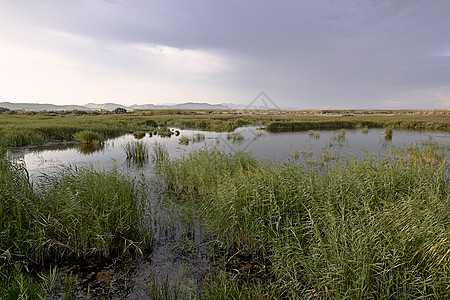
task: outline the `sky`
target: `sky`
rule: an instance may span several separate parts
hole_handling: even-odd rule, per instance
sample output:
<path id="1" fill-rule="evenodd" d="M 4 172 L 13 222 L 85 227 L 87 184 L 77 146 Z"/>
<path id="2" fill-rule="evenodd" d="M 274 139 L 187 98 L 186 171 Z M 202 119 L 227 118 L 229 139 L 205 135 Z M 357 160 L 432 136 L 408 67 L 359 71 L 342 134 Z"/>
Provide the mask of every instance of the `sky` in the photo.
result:
<path id="1" fill-rule="evenodd" d="M 77 104 L 114 102 L 125 105 L 195 102 L 248 104 L 261 92 L 265 92 L 278 107 L 302 109 L 399 109 L 406 108 L 429 109 L 450 109 L 450 1 L 446 0 L 242 0 L 160 0 L 26 0 L 16 1 L 0 0 L 0 101 L 63 104 Z"/>

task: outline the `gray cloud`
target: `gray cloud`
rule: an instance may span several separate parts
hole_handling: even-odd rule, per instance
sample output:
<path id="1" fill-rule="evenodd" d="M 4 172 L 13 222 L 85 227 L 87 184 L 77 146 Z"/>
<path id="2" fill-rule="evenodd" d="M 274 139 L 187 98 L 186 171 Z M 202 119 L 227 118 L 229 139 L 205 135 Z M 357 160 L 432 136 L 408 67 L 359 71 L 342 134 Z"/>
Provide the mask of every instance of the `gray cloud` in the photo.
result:
<path id="1" fill-rule="evenodd" d="M 141 43 L 151 45 L 161 45 L 183 49 L 206 51 L 226 56 L 229 63 L 234 65 L 234 71 L 211 76 L 218 85 L 223 84 L 221 91 L 228 89 L 238 102 L 250 101 L 260 90 L 264 90 L 283 106 L 314 107 L 381 107 L 388 103 L 395 103 L 399 107 L 442 107 L 442 101 L 438 98 L 423 97 L 450 84 L 450 56 L 436 56 L 449 50 L 450 41 L 448 37 L 450 2 L 445 0 L 427 1 L 421 0 L 407 1 L 347 0 L 299 1 L 290 0 L 268 1 L 229 1 L 207 0 L 190 1 L 174 0 L 169 1 L 119 0 L 94 1 L 90 0 L 73 1 L 42 0 L 38 1 L 18 1 L 0 4 L 0 16 L 16 22 L 90 38 L 106 51 L 110 50 L 108 45 Z M 105 65 L 117 65 L 118 70 L 127 69 L 127 64 L 140 65 L 140 59 L 114 62 L 114 56 L 86 53 L 79 49 L 71 51 L 73 55 Z"/>

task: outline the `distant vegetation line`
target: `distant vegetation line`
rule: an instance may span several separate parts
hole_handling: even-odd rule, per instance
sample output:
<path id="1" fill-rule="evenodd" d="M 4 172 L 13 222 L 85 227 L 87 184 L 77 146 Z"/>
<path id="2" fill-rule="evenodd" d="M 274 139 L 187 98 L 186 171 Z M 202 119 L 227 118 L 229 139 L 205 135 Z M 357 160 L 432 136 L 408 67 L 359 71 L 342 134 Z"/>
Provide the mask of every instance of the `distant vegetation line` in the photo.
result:
<path id="1" fill-rule="evenodd" d="M 109 138 L 136 131 L 149 132 L 155 128 L 171 126 L 183 129 L 196 129 L 208 131 L 221 131 L 230 132 L 241 126 L 250 125 L 264 126 L 267 131 L 286 131 L 309 130 L 375 127 L 381 128 L 386 127 L 420 130 L 433 130 L 450 131 L 450 111 L 446 110 L 424 111 L 409 110 L 393 111 L 370 111 L 358 110 L 352 111 L 318 110 L 292 111 L 268 110 L 138 110 L 131 113 L 123 109 L 117 109 L 113 111 L 82 111 L 78 110 L 66 111 L 21 111 L 0 109 L 0 145 L 11 146 L 20 146 L 32 144 L 38 144 L 53 141 L 75 141 L 83 131 L 90 131 L 102 138 Z"/>

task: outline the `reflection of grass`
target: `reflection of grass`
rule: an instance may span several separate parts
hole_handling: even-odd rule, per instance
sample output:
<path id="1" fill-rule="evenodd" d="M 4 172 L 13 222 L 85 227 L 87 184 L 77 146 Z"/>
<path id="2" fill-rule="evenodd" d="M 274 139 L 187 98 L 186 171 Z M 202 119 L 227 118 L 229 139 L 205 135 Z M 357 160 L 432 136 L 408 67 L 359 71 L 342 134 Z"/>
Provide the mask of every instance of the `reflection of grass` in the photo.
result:
<path id="1" fill-rule="evenodd" d="M 140 224 L 142 214 L 137 202 L 135 187 L 132 181 L 117 171 L 99 172 L 89 168 L 69 168 L 61 170 L 59 174 L 41 178 L 42 182 L 35 190 L 29 181 L 23 165 L 13 162 L 6 157 L 4 151 L 0 151 L 0 218 L 1 222 L 0 241 L 0 299 L 28 298 L 38 299 L 37 292 L 44 298 L 55 276 L 42 274 L 39 278 L 30 274 L 37 270 L 48 270 L 49 264 L 55 265 L 62 261 L 69 261 L 74 258 L 98 257 L 96 259 L 139 253 L 143 247 L 147 247 L 152 239 L 147 231 L 141 231 Z"/>
<path id="2" fill-rule="evenodd" d="M 77 149 L 78 149 L 80 153 L 87 154 L 93 153 L 102 150 L 104 147 L 104 143 L 95 143 L 93 144 L 83 144 L 77 145 Z"/>
<path id="3" fill-rule="evenodd" d="M 366 156 L 359 160 L 350 159 L 328 166 L 319 166 L 309 169 L 297 164 L 282 164 L 262 162 L 242 153 L 233 155 L 215 151 L 199 151 L 177 160 L 166 160 L 161 169 L 170 192 L 195 206 L 227 248 L 229 255 L 237 254 L 250 257 L 255 261 L 268 262 L 263 266 L 269 269 L 269 278 L 258 280 L 258 275 L 249 273 L 249 280 L 241 283 L 220 278 L 205 287 L 206 293 L 225 294 L 235 288 L 237 293 L 248 293 L 250 298 L 258 296 L 283 295 L 287 298 L 327 297 L 334 298 L 368 298 L 372 297 L 409 299 L 418 297 L 447 298 L 450 273 L 447 262 L 450 257 L 448 238 L 450 223 L 450 183 L 446 177 L 445 157 L 435 154 L 433 147 L 425 145 L 392 152 L 379 160 Z"/>

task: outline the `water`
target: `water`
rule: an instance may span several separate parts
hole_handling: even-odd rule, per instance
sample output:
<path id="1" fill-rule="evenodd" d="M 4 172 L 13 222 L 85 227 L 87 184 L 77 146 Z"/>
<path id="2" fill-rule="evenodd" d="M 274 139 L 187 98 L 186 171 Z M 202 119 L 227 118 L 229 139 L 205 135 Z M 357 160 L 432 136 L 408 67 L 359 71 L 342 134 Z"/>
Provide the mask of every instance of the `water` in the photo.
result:
<path id="1" fill-rule="evenodd" d="M 272 133 L 261 130 L 256 127 L 241 127 L 234 132 L 243 135 L 243 140 L 234 142 L 228 138 L 228 133 L 205 132 L 193 130 L 181 130 L 181 135 L 168 138 L 156 136 L 150 137 L 148 134 L 141 140 L 151 147 L 157 143 L 165 145 L 171 158 L 176 158 L 198 149 L 207 148 L 216 148 L 227 152 L 246 151 L 258 158 L 275 161 L 279 160 L 284 161 L 291 158 L 296 152 L 308 152 L 318 156 L 325 149 L 329 149 L 337 154 L 345 156 L 351 155 L 358 156 L 364 151 L 368 151 L 371 155 L 382 155 L 388 152 L 392 146 L 402 147 L 411 143 L 418 144 L 431 140 L 440 144 L 450 145 L 450 132 L 440 132 L 395 130 L 391 140 L 384 139 L 384 129 L 370 129 L 367 134 L 359 130 L 345 130 L 345 138 L 339 139 L 340 130 L 322 131 L 315 131 L 319 136 L 312 135 L 308 132 L 292 132 Z M 140 167 L 127 160 L 123 146 L 128 142 L 136 140 L 131 133 L 117 138 L 106 141 L 101 148 L 89 153 L 72 143 L 68 144 L 52 144 L 45 146 L 23 148 L 16 151 L 16 155 L 22 156 L 32 179 L 36 180 L 41 173 L 47 174 L 55 171 L 58 167 L 77 164 L 89 164 L 99 169 L 109 169 L 115 167 L 135 176 L 142 173 L 149 175 L 154 174 L 153 164 L 149 162 Z M 190 141 L 188 145 L 180 144 L 180 138 L 184 136 L 191 138 L 197 133 L 204 134 L 205 139 L 195 142 Z"/>
<path id="2" fill-rule="evenodd" d="M 107 170 L 115 167 L 137 180 L 146 179 L 149 201 L 149 225 L 155 234 L 151 254 L 137 259 L 126 266 L 127 271 L 113 273 L 101 268 L 89 273 L 91 277 L 103 278 L 104 286 L 96 279 L 97 291 L 92 291 L 99 297 L 106 295 L 104 291 L 112 288 L 117 298 L 148 298 L 149 291 L 155 282 L 166 283 L 172 286 L 180 286 L 185 295 L 194 296 L 201 292 L 201 285 L 213 256 L 209 247 L 213 238 L 206 227 L 196 220 L 195 213 L 186 208 L 167 200 L 161 192 L 163 187 L 155 171 L 155 165 L 150 159 L 140 166 L 127 159 L 123 146 L 128 142 L 137 140 L 133 135 L 129 134 L 108 141 L 96 149 L 85 149 L 72 143 L 62 144 L 48 144 L 43 146 L 14 149 L 14 155 L 21 157 L 25 163 L 32 181 L 39 182 L 39 175 L 55 173 L 62 166 L 77 165 L 91 165 L 98 170 Z M 181 135 L 168 138 L 147 135 L 140 140 L 145 142 L 150 148 L 158 143 L 166 147 L 171 158 L 177 158 L 197 149 L 214 148 L 228 152 L 245 151 L 261 159 L 275 161 L 295 160 L 303 163 L 314 162 L 313 157 L 319 157 L 326 150 L 332 156 L 359 156 L 365 151 L 374 156 L 386 154 L 392 146 L 402 147 L 411 143 L 418 144 L 432 140 L 440 144 L 450 145 L 450 132 L 439 132 L 394 130 L 392 140 L 385 140 L 383 129 L 371 129 L 366 133 L 360 130 L 269 133 L 254 127 L 243 127 L 236 130 L 234 135 L 227 133 L 204 132 L 193 130 L 181 130 Z M 182 136 L 190 138 L 188 145 L 179 143 Z M 191 138 L 198 134 L 205 135 L 195 142 Z M 80 275 L 80 286 L 88 280 Z M 111 280 L 116 282 L 116 286 L 109 286 Z M 83 291 L 78 298 L 83 298 Z"/>

